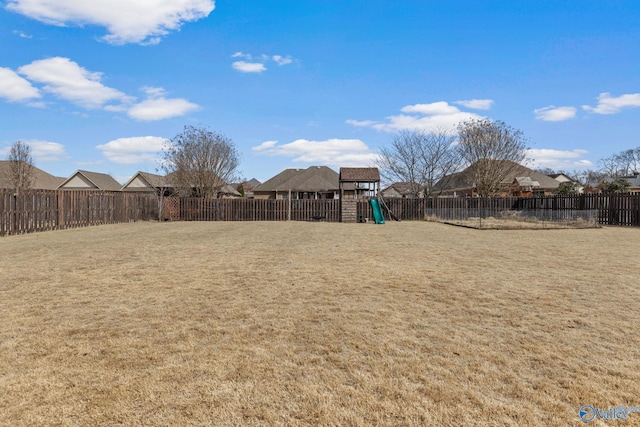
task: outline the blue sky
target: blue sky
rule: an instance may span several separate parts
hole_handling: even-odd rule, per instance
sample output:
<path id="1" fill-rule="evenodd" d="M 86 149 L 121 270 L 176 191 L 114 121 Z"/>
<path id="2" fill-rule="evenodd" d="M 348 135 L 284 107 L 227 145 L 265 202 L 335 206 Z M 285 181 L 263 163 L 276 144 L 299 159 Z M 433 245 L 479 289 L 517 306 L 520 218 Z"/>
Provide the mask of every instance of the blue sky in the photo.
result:
<path id="1" fill-rule="evenodd" d="M 636 0 L 517 1 L 465 0 L 342 1 L 334 0 L 261 1 L 243 0 L 0 0 L 0 158 L 17 139 L 31 144 L 36 166 L 64 178 L 78 169 L 109 173 L 123 183 L 137 171 L 157 172 L 160 147 L 187 125 L 206 126 L 233 139 L 240 153 L 242 176 L 264 180 L 291 166 L 370 166 L 377 153 L 398 131 L 452 128 L 457 122 L 477 116 L 500 120 L 524 132 L 528 139 L 534 166 L 573 170 L 595 168 L 599 159 L 640 144 L 640 3 Z"/>

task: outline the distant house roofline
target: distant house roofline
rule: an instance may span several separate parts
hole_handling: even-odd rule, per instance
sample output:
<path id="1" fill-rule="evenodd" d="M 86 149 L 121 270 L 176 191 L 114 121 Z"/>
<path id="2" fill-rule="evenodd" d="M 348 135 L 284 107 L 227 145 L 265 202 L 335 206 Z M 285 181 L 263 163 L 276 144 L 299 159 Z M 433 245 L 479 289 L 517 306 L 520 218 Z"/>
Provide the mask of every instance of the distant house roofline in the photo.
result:
<path id="1" fill-rule="evenodd" d="M 94 186 L 96 190 L 107 191 L 121 191 L 122 185 L 115 180 L 111 175 L 83 170 L 78 170 L 74 173 L 61 184 L 59 185 L 58 189 L 84 189 L 91 190 L 91 188 L 77 187 L 64 187 L 77 177 L 80 176 Z"/>

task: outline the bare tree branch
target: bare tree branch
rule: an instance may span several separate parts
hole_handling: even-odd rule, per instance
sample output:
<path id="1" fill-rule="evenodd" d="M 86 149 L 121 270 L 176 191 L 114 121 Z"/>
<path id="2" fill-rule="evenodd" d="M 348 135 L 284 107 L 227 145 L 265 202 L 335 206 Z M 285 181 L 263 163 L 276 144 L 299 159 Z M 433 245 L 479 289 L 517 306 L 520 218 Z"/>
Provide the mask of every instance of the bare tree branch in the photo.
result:
<path id="1" fill-rule="evenodd" d="M 31 147 L 22 141 L 16 141 L 10 148 L 7 160 L 10 162 L 8 181 L 12 187 L 18 189 L 29 189 L 33 187 L 35 180 L 33 165 L 33 159 L 31 153 Z"/>
<path id="2" fill-rule="evenodd" d="M 458 153 L 454 146 L 455 137 L 452 133 L 442 129 L 437 129 L 430 133 L 421 131 L 404 131 L 394 137 L 390 147 L 383 147 L 380 151 L 380 155 L 376 163 L 379 168 L 384 179 L 390 182 L 398 181 L 407 183 L 411 196 L 416 197 L 421 195 L 429 196 L 435 184 L 443 177 L 451 173 L 458 167 L 460 162 Z"/>
<path id="3" fill-rule="evenodd" d="M 239 155 L 232 140 L 223 135 L 201 127 L 185 126 L 184 130 L 173 138 L 170 146 L 165 149 L 163 169 L 176 189 L 179 195 L 207 198 L 216 198 L 221 187 L 230 181 L 237 178 L 239 163 Z"/>
<path id="4" fill-rule="evenodd" d="M 497 194 L 501 189 L 502 182 L 511 172 L 526 160 L 526 140 L 522 132 L 507 125 L 501 121 L 493 121 L 486 119 L 472 119 L 461 123 L 457 126 L 459 135 L 458 146 L 461 157 L 472 167 L 476 191 L 480 197 L 488 197 Z"/>

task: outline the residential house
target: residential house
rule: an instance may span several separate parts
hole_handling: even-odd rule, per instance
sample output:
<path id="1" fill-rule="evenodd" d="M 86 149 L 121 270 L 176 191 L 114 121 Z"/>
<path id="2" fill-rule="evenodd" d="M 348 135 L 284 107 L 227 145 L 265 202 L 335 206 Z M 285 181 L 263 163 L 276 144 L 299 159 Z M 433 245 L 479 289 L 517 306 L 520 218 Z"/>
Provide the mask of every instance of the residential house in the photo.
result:
<path id="1" fill-rule="evenodd" d="M 600 193 L 602 186 L 606 183 L 611 182 L 617 178 L 611 177 L 606 177 L 596 182 L 590 182 L 585 185 L 584 189 L 584 193 Z M 633 175 L 616 177 L 621 178 L 626 180 L 630 183 L 629 192 L 640 192 L 640 174 L 635 174 Z"/>
<path id="2" fill-rule="evenodd" d="M 125 192 L 154 192 L 159 195 L 161 190 L 166 195 L 173 193 L 173 186 L 165 176 L 158 175 L 140 171 L 139 171 L 120 189 Z"/>
<path id="3" fill-rule="evenodd" d="M 548 175 L 548 176 L 560 182 L 561 184 L 565 182 L 571 182 L 575 183 L 577 187 L 576 187 L 579 193 L 583 193 L 584 191 L 584 186 L 580 184 L 581 183 L 573 179 L 565 174 L 561 173 L 557 174 Z"/>
<path id="4" fill-rule="evenodd" d="M 122 191 L 131 192 L 154 192 L 159 195 L 162 190 L 165 196 L 171 195 L 175 192 L 175 188 L 171 181 L 170 175 L 164 176 L 138 171 L 122 188 Z M 218 191 L 217 197 L 220 198 L 241 197 L 241 195 L 232 184 L 224 184 Z"/>
<path id="5" fill-rule="evenodd" d="M 243 181 L 243 182 L 236 184 L 232 184 L 238 191 L 242 186 L 242 192 L 244 193 L 244 197 L 247 198 L 254 198 L 254 196 L 253 189 L 259 185 L 262 184 L 257 179 L 253 178 L 252 179 Z"/>
<path id="6" fill-rule="evenodd" d="M 339 179 L 340 194 L 342 199 L 358 199 L 375 197 L 380 189 L 380 176 L 378 168 L 340 168 Z"/>
<path id="7" fill-rule="evenodd" d="M 238 187 L 231 184 L 225 184 L 218 189 L 217 197 L 220 198 L 238 198 L 242 197 L 242 195 L 236 188 Z"/>
<path id="8" fill-rule="evenodd" d="M 387 187 L 381 191 L 381 195 L 385 198 L 409 198 L 422 197 L 424 196 L 424 192 L 421 185 L 419 183 L 403 182 L 396 182 Z"/>
<path id="9" fill-rule="evenodd" d="M 563 182 L 573 182 L 575 181 L 568 176 L 563 173 L 558 173 L 560 174 L 555 174 L 547 175 L 550 177 L 562 183 Z"/>
<path id="10" fill-rule="evenodd" d="M 61 183 L 65 181 L 65 178 L 54 176 L 32 165 L 33 183 L 31 188 L 35 189 L 54 190 L 58 188 Z M 2 160 L 0 163 L 0 188 L 12 188 L 11 179 L 11 165 L 12 161 Z"/>
<path id="11" fill-rule="evenodd" d="M 535 192 L 539 192 L 540 186 L 540 182 L 532 180 L 529 176 L 525 177 L 516 177 L 512 183 L 510 189 L 510 195 L 514 196 L 523 197 L 533 196 Z"/>
<path id="12" fill-rule="evenodd" d="M 253 188 L 254 198 L 259 199 L 335 199 L 339 198 L 339 174 L 333 170 L 325 166 L 312 166 L 306 169 L 287 169 L 261 184 Z"/>
<path id="13" fill-rule="evenodd" d="M 509 173 L 503 178 L 498 196 L 505 196 L 516 195 L 520 192 L 530 193 L 530 195 L 551 195 L 558 187 L 560 182 L 548 176 L 518 164 L 514 163 L 510 169 Z M 433 193 L 445 196 L 477 196 L 473 174 L 474 164 L 461 171 L 447 176 L 443 178 L 434 186 Z"/>
<path id="14" fill-rule="evenodd" d="M 58 187 L 58 189 L 65 190 L 88 190 L 111 191 L 120 191 L 122 187 L 113 177 L 107 174 L 100 173 L 81 170 L 78 170 L 61 184 Z"/>

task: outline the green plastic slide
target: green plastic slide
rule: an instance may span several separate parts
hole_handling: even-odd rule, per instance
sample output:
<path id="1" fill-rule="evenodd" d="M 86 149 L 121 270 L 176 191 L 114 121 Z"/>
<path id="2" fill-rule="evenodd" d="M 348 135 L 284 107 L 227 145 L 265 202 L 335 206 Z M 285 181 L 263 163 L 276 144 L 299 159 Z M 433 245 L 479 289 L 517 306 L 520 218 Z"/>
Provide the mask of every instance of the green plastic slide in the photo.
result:
<path id="1" fill-rule="evenodd" d="M 384 224 L 385 222 L 383 214 L 381 208 L 379 200 L 375 199 L 370 199 L 370 202 L 373 212 L 374 219 L 376 224 Z"/>

